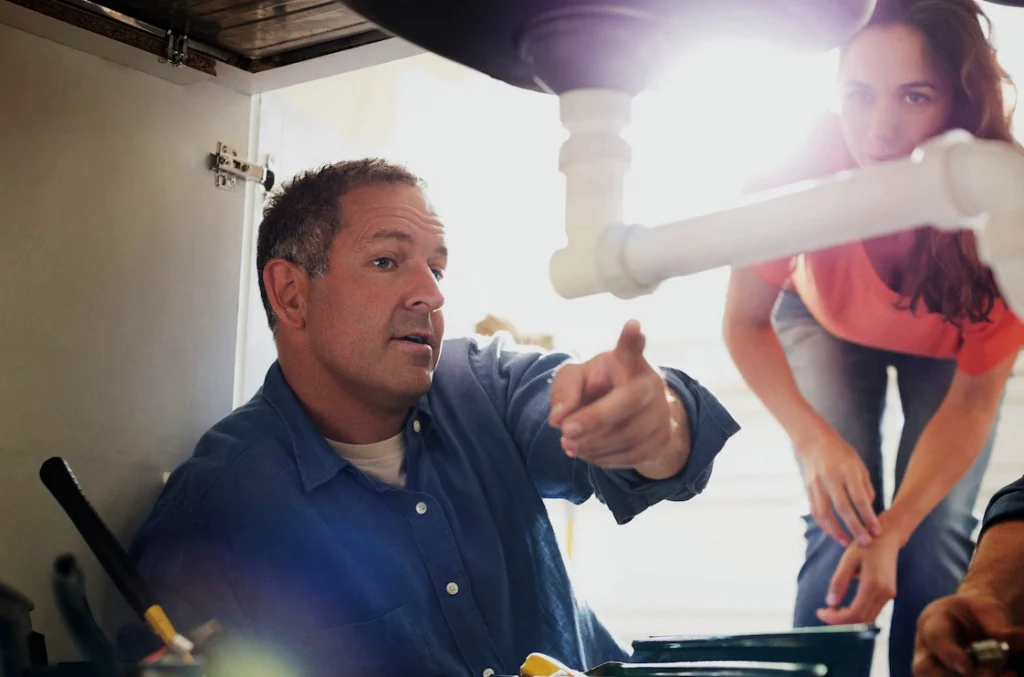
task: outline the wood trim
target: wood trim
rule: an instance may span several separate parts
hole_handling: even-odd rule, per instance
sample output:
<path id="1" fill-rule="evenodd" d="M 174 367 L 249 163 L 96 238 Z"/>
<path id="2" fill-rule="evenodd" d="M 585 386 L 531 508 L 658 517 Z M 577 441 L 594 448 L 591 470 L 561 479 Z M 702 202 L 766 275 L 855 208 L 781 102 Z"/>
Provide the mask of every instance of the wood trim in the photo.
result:
<path id="1" fill-rule="evenodd" d="M 9 2 L 60 21 L 143 51 L 165 59 L 167 52 L 167 44 L 166 40 L 106 17 L 54 0 L 6 0 Z M 188 51 L 184 66 L 208 75 L 216 75 L 216 60 L 193 49 Z"/>

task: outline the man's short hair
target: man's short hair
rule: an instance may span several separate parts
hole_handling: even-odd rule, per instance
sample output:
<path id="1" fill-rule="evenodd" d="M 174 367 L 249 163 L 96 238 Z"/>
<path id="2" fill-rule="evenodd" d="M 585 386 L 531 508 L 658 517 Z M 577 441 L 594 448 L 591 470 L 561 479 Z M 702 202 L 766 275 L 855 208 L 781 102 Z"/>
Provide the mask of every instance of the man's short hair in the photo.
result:
<path id="1" fill-rule="evenodd" d="M 356 188 L 363 186 L 404 184 L 424 188 L 423 181 L 403 166 L 376 157 L 335 163 L 301 173 L 285 184 L 280 191 L 268 199 L 258 234 L 256 264 L 261 297 L 271 330 L 276 329 L 276 317 L 269 300 L 263 277 L 264 268 L 270 260 L 280 258 L 300 266 L 313 279 L 320 278 L 327 270 L 330 252 L 335 236 L 343 221 L 341 198 Z"/>

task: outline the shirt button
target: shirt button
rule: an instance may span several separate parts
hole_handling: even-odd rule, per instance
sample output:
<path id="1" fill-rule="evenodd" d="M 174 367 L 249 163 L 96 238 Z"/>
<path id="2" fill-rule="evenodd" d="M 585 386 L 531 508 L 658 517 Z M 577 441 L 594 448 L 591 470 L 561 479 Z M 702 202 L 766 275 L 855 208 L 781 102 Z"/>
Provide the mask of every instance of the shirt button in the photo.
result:
<path id="1" fill-rule="evenodd" d="M 446 586 L 446 590 L 448 594 L 452 596 L 456 595 L 459 591 L 459 586 L 454 582 L 449 582 Z"/>
<path id="2" fill-rule="evenodd" d="M 421 425 L 418 419 L 413 421 L 413 430 L 418 434 L 421 430 Z"/>
<path id="3" fill-rule="evenodd" d="M 495 673 L 493 669 L 488 668 L 482 671 L 482 677 L 492 677 Z"/>
<path id="4" fill-rule="evenodd" d="M 426 513 L 428 508 L 426 502 L 420 502 L 416 504 L 415 509 L 418 514 L 422 515 Z"/>

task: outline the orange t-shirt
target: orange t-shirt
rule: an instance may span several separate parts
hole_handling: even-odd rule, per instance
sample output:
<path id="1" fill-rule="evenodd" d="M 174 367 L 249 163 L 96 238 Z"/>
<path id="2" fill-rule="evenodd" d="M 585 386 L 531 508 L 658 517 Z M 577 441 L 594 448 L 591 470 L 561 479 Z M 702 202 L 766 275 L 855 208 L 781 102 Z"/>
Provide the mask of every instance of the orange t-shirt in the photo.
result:
<path id="1" fill-rule="evenodd" d="M 971 375 L 983 374 L 1024 347 L 1024 324 L 999 300 L 990 315 L 990 322 L 965 323 L 960 329 L 946 321 L 942 315 L 919 308 L 913 312 L 905 308 L 909 299 L 892 290 L 877 274 L 861 242 L 849 244 L 760 265 L 755 268 L 765 282 L 781 288 L 788 282 L 800 297 L 814 318 L 831 334 L 849 342 L 884 350 L 942 359 L 956 359 L 960 369 Z"/>
<path id="2" fill-rule="evenodd" d="M 929 312 L 921 307 L 913 312 L 906 309 L 909 299 L 892 290 L 878 275 L 860 241 L 755 266 L 760 277 L 767 283 L 780 288 L 789 285 L 797 292 L 814 318 L 831 334 L 846 341 L 878 349 L 942 359 L 956 359 L 960 369 L 971 375 L 983 374 L 1020 350 L 1024 343 L 1024 324 L 1010 311 L 1002 300 L 998 300 L 987 322 L 965 324 L 959 328 L 946 321 L 941 314 Z M 772 180 L 758 182 L 759 189 L 824 175 L 853 165 L 842 147 L 834 141 L 839 130 L 834 119 L 828 118 L 813 131 L 813 140 L 795 162 Z"/>

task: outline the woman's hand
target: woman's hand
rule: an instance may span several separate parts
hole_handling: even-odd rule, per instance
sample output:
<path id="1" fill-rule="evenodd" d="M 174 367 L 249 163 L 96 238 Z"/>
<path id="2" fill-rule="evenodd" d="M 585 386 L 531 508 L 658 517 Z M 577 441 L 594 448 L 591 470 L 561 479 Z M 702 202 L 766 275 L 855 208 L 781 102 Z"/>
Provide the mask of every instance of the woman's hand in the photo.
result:
<path id="1" fill-rule="evenodd" d="M 797 452 L 804 466 L 804 476 L 812 517 L 823 530 L 844 546 L 849 546 L 850 538 L 836 519 L 837 512 L 847 529 L 862 546 L 867 546 L 873 538 L 881 534 L 881 525 L 872 507 L 875 493 L 868 470 L 856 451 L 833 430 L 829 429 L 817 435 L 810 444 L 797 445 Z"/>
<path id="2" fill-rule="evenodd" d="M 902 542 L 895 529 L 887 529 L 880 537 L 876 538 L 865 548 L 856 543 L 849 546 L 840 561 L 831 581 L 825 602 L 827 607 L 817 611 L 818 619 L 830 625 L 841 625 L 861 623 L 873 623 L 883 608 L 896 594 L 897 568 L 898 557 Z M 857 593 L 848 607 L 839 608 L 854 578 L 858 579 Z"/>

